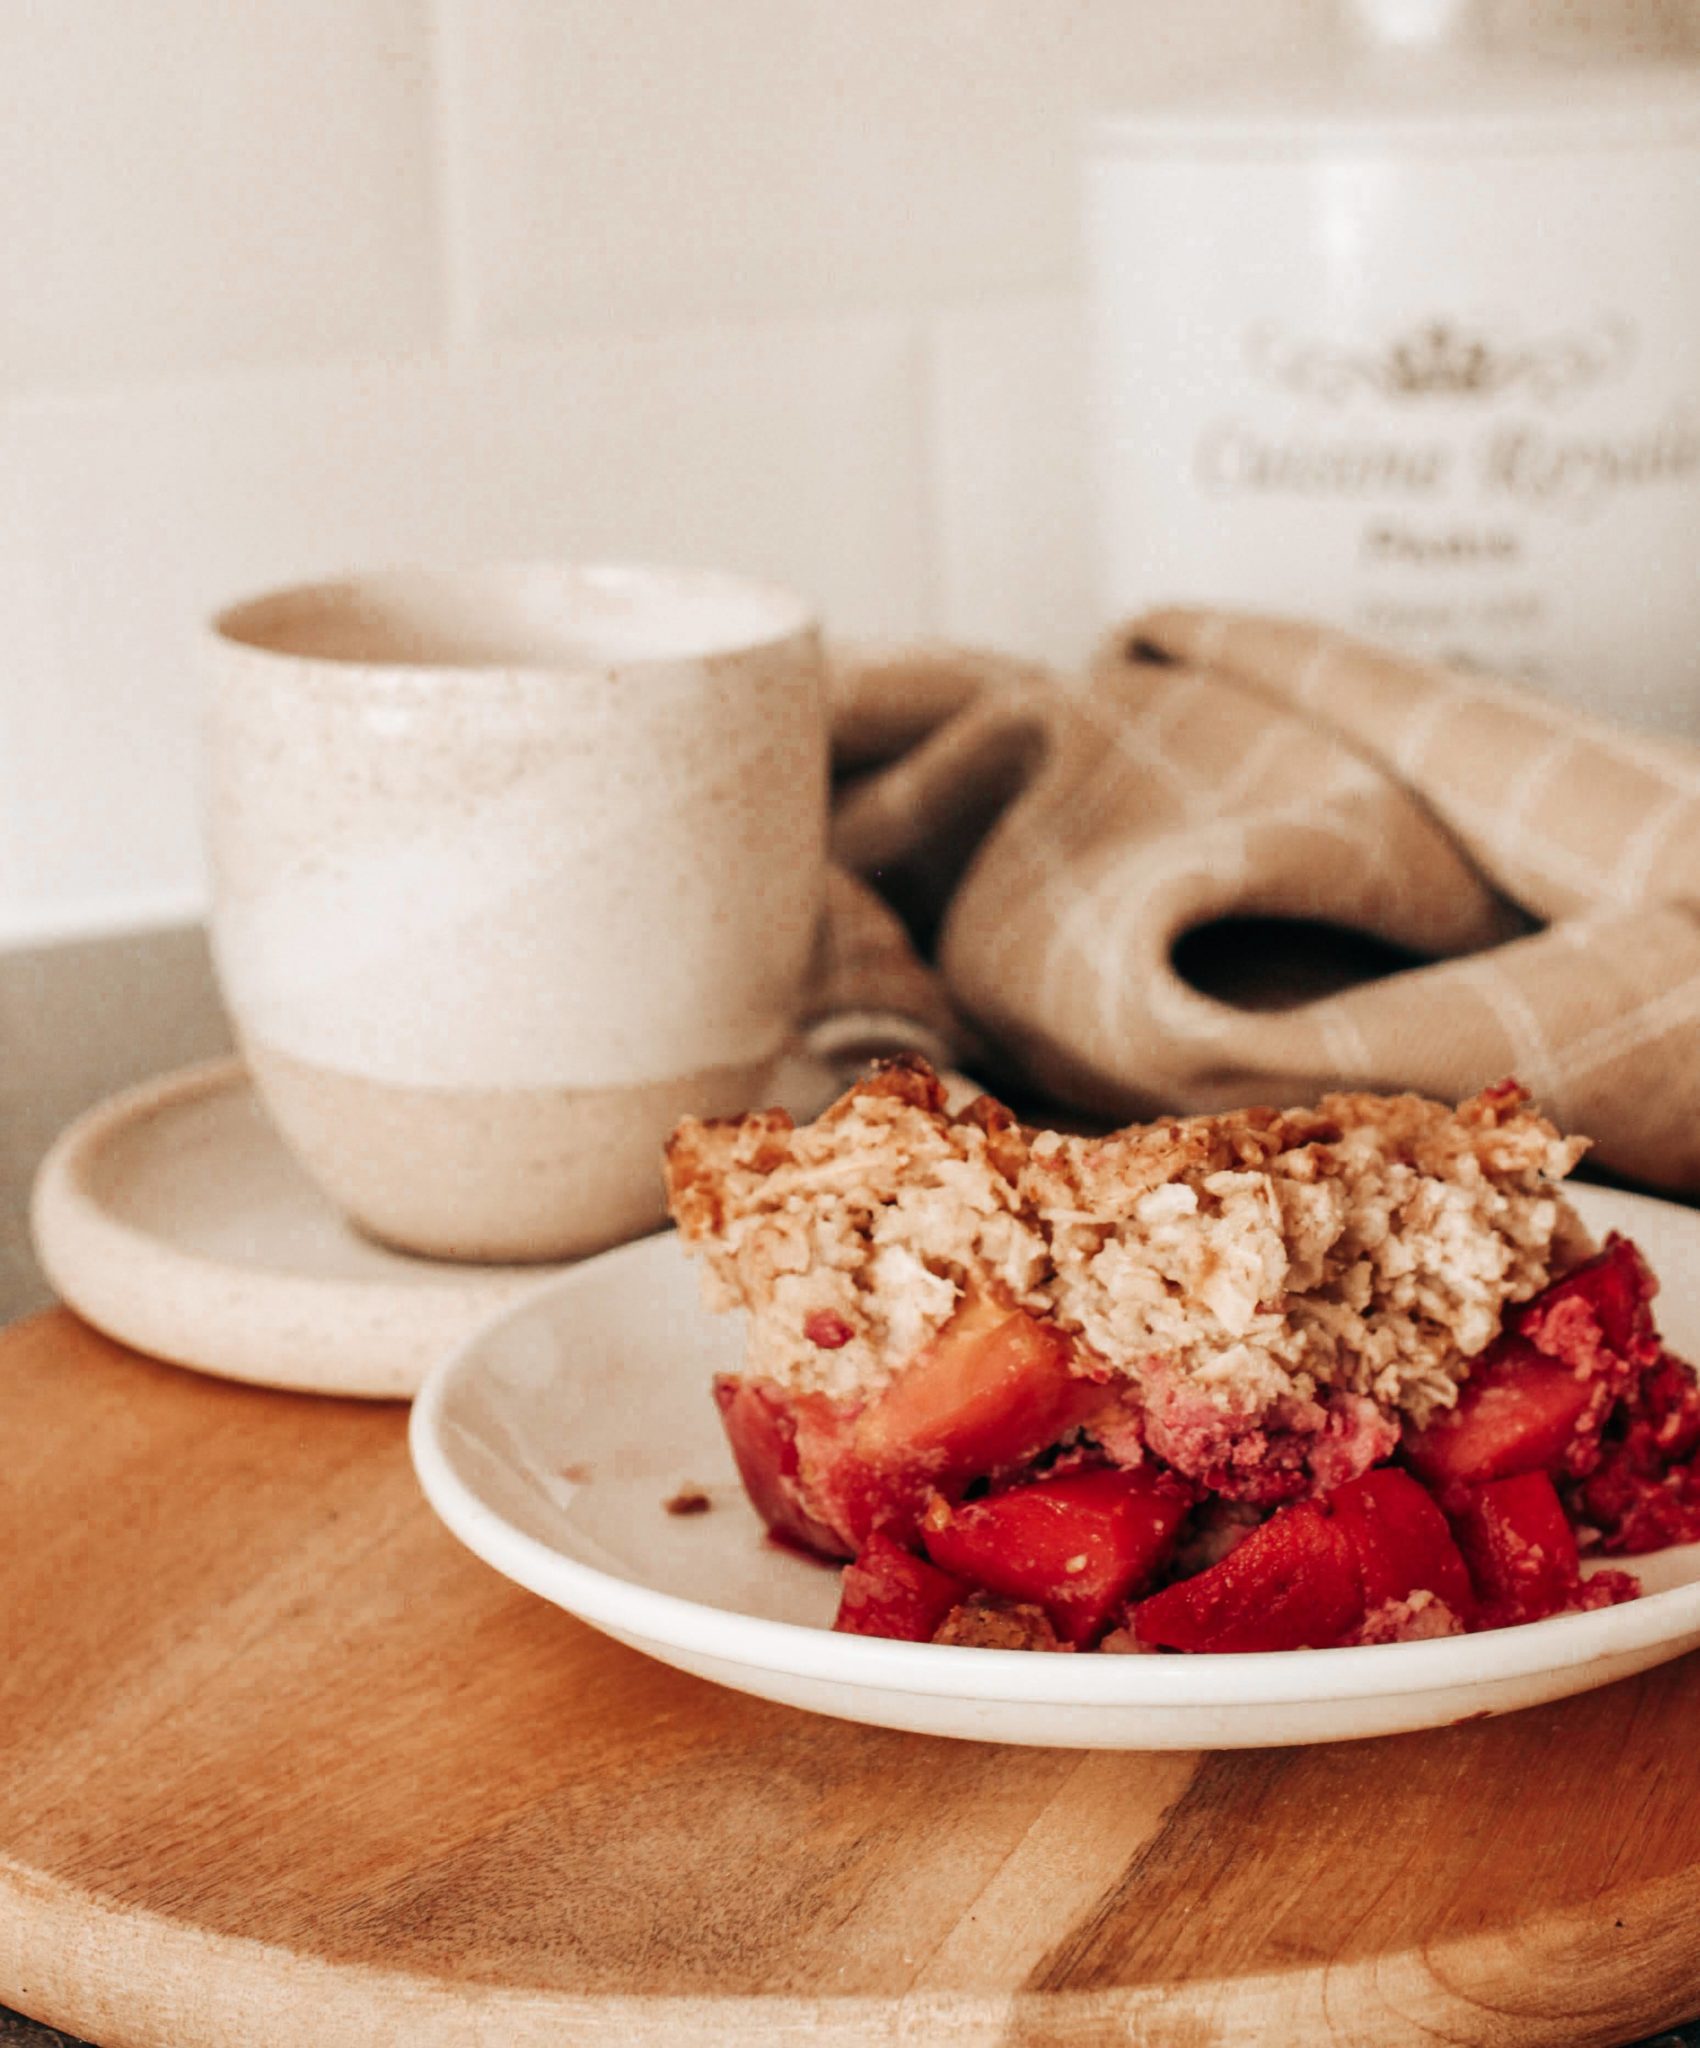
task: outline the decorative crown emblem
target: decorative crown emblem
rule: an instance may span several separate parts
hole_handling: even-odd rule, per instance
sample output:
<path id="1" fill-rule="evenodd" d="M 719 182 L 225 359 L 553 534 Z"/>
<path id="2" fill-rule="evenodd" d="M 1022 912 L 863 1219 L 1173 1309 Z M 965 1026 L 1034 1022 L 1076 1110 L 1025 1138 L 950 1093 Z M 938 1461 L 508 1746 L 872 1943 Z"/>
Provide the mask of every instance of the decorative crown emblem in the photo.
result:
<path id="1" fill-rule="evenodd" d="M 1402 395 L 1490 393 L 1515 380 L 1521 371 L 1522 357 L 1497 351 L 1481 337 L 1469 335 L 1444 323 L 1435 323 L 1390 346 L 1382 363 L 1381 388 Z"/>
<path id="2" fill-rule="evenodd" d="M 1246 339 L 1247 357 L 1258 374 L 1304 396 L 1339 405 L 1360 389 L 1392 400 L 1489 398 L 1519 388 L 1542 403 L 1557 404 L 1625 367 L 1633 351 L 1633 334 L 1624 323 L 1612 321 L 1589 331 L 1527 344 L 1504 345 L 1463 324 L 1436 318 L 1375 348 L 1294 339 L 1272 328 L 1255 328 Z"/>

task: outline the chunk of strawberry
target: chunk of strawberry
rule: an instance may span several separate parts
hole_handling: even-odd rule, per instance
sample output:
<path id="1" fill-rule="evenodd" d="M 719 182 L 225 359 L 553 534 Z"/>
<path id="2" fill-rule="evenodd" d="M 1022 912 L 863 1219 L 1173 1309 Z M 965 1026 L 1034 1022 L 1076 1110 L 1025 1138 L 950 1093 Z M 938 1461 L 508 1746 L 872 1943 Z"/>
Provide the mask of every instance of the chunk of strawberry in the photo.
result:
<path id="1" fill-rule="evenodd" d="M 1658 1343 L 1650 1305 L 1657 1290 L 1657 1280 L 1636 1246 L 1629 1240 L 1613 1234 L 1604 1251 L 1571 1270 L 1514 1313 L 1510 1326 L 1544 1349 L 1551 1349 L 1544 1336 L 1547 1327 L 1563 1328 L 1568 1304 L 1585 1303 L 1605 1344 L 1616 1354 L 1639 1364 L 1651 1364 L 1657 1356 Z"/>
<path id="2" fill-rule="evenodd" d="M 1358 1626 L 1364 1616 L 1364 1599 L 1353 1547 L 1341 1525 L 1313 1501 L 1284 1507 L 1242 1541 L 1220 1563 L 1145 1599 L 1132 1610 L 1132 1627 L 1139 1641 L 1147 1646 L 1209 1653 L 1323 1647 L 1338 1643 Z"/>
<path id="3" fill-rule="evenodd" d="M 1577 1543 L 1550 1477 L 1545 1472 L 1526 1472 L 1468 1488 L 1451 1519 L 1479 1599 L 1481 1626 L 1492 1628 L 1539 1620 L 1574 1604 L 1581 1586 Z"/>
<path id="4" fill-rule="evenodd" d="M 1475 1607 L 1472 1587 L 1466 1564 L 1443 1514 L 1416 1479 L 1395 1467 L 1373 1469 L 1330 1493 L 1325 1504 L 1352 1547 L 1367 1612 L 1425 1590 L 1434 1594 L 1467 1625 Z"/>
<path id="5" fill-rule="evenodd" d="M 1150 1581 L 1172 1553 L 1191 1502 L 1190 1492 L 1170 1475 L 1145 1467 L 1128 1470 L 1099 1468 L 1018 1486 L 957 1507 L 936 1496 L 923 1520 L 922 1537 L 931 1559 L 978 1588 L 1013 1600 L 1041 1604 L 1061 1637 L 1078 1648 L 1091 1647 L 1129 1596 Z"/>
<path id="6" fill-rule="evenodd" d="M 875 1533 L 843 1574 L 840 1605 L 833 1627 L 840 1632 L 912 1641 L 929 1641 L 946 1616 L 965 1599 L 968 1589 L 960 1581 L 881 1533 Z"/>
<path id="7" fill-rule="evenodd" d="M 856 1547 L 842 1530 L 833 1527 L 810 1510 L 802 1477 L 797 1438 L 797 1404 L 792 1398 L 762 1382 L 722 1374 L 713 1381 L 714 1396 L 743 1485 L 753 1506 L 775 1536 L 832 1560 L 852 1556 Z"/>
<path id="8" fill-rule="evenodd" d="M 1598 1434 L 1596 1384 L 1548 1358 L 1521 1337 L 1501 1337 L 1476 1361 L 1454 1407 L 1436 1414 L 1422 1429 L 1406 1429 L 1403 1453 L 1414 1470 L 1449 1508 L 1459 1489 L 1526 1472 L 1560 1470 L 1590 1423 Z"/>

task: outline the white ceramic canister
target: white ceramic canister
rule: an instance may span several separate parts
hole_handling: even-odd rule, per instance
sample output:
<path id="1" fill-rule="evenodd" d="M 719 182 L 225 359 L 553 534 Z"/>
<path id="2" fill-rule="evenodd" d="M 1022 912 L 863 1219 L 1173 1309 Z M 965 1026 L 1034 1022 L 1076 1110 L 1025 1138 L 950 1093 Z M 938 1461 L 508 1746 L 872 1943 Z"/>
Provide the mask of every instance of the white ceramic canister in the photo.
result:
<path id="1" fill-rule="evenodd" d="M 1357 0 L 1330 55 L 1307 70 L 1099 118 L 1088 145 L 1087 196 L 1104 601 L 1115 615 L 1174 600 L 1310 614 L 1388 642 L 1530 679 L 1557 695 L 1633 722 L 1700 736 L 1700 68 L 1674 63 L 1572 61 L 1495 49 L 1469 0 Z"/>

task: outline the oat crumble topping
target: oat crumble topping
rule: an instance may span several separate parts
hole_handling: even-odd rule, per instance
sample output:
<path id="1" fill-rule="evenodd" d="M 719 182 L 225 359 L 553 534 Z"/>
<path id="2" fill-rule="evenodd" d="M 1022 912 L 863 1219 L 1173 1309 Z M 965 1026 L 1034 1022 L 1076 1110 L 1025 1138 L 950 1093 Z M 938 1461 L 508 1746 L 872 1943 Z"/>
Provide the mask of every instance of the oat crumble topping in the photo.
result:
<path id="1" fill-rule="evenodd" d="M 1506 1082 L 1453 1109 L 1410 1095 L 1331 1094 L 1314 1108 L 1167 1119 L 1093 1139 L 1025 1128 L 988 1096 L 951 1116 L 938 1080 L 921 1061 L 888 1064 L 802 1129 L 781 1110 L 679 1126 L 667 1149 L 670 1205 L 688 1248 L 702 1255 L 709 1305 L 749 1311 L 748 1371 L 796 1392 L 870 1398 L 937 1333 L 971 1291 L 1053 1320 L 1077 1338 L 1077 1371 L 1188 1388 L 1229 1413 L 1255 1416 L 1329 1392 L 1358 1395 L 1417 1421 L 1452 1403 L 1469 1361 L 1495 1337 L 1505 1305 L 1526 1300 L 1589 1250 L 1586 1232 L 1556 1186 L 1586 1148 L 1530 1109 L 1522 1089 Z"/>

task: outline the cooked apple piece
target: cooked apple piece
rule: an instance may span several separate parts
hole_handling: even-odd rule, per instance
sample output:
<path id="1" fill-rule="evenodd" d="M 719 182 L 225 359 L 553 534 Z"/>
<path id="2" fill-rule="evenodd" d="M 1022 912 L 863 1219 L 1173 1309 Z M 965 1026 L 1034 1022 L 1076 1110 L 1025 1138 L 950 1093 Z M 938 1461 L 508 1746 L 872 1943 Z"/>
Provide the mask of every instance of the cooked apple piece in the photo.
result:
<path id="1" fill-rule="evenodd" d="M 1149 1583 L 1172 1553 L 1191 1502 L 1190 1490 L 1165 1473 L 1142 1467 L 1134 1470 L 1096 1469 L 1017 1486 L 956 1507 L 936 1495 L 923 1519 L 922 1537 L 931 1559 L 978 1589 L 1043 1608 L 1061 1637 L 1079 1649 L 1092 1646 L 1128 1598 Z"/>
<path id="2" fill-rule="evenodd" d="M 955 1498 L 973 1481 L 1000 1478 L 1020 1468 L 1058 1440 L 1102 1397 L 1096 1386 L 1069 1374 L 1070 1342 L 1062 1332 L 1020 1312 L 979 1300 L 966 1305 L 869 1405 L 849 1415 L 817 1396 L 798 1401 L 797 1441 L 804 1488 L 819 1514 L 856 1549 L 874 1528 L 884 1528 L 903 1541 L 914 1537 L 925 1504 L 935 1491 Z"/>
<path id="3" fill-rule="evenodd" d="M 1478 1360 L 1454 1407 L 1440 1412 L 1423 1429 L 1405 1431 L 1404 1454 L 1415 1471 L 1449 1507 L 1460 1489 L 1527 1472 L 1561 1470 L 1598 1401 L 1596 1383 L 1550 1358 L 1520 1337 L 1502 1337 Z M 1592 1415 L 1595 1435 L 1602 1416 Z"/>
<path id="4" fill-rule="evenodd" d="M 788 1394 L 766 1382 L 718 1381 L 715 1394 L 751 1501 L 776 1534 L 832 1557 L 855 1556 L 874 1529 L 885 1529 L 903 1542 L 913 1537 L 928 1499 L 936 1492 L 955 1498 L 973 1481 L 1008 1476 L 1055 1443 L 1102 1403 L 1102 1389 L 1070 1373 L 1071 1342 L 1063 1332 L 1021 1312 L 980 1300 L 966 1305 L 876 1399 L 864 1406 L 831 1400 L 822 1394 Z"/>
<path id="5" fill-rule="evenodd" d="M 1364 1619 L 1364 1598 L 1352 1546 L 1340 1524 L 1315 1503 L 1306 1501 L 1283 1508 L 1238 1544 L 1218 1565 L 1142 1600 L 1132 1611 L 1132 1626 L 1139 1641 L 1151 1647 L 1215 1653 L 1325 1647 L 1339 1643 Z"/>
<path id="6" fill-rule="evenodd" d="M 842 1531 L 827 1524 L 806 1506 L 797 1439 L 797 1403 L 759 1383 L 724 1374 L 714 1380 L 714 1395 L 741 1480 L 752 1504 L 774 1536 L 834 1561 L 854 1555 L 856 1545 Z"/>
<path id="7" fill-rule="evenodd" d="M 1369 1471 L 1328 1495 L 1326 1507 L 1352 1546 L 1367 1612 L 1421 1591 L 1431 1592 L 1467 1625 L 1474 1610 L 1474 1595 L 1465 1560 L 1439 1507 L 1415 1479 L 1394 1467 Z"/>
<path id="8" fill-rule="evenodd" d="M 1478 1595 L 1482 1626 L 1490 1628 L 1535 1621 L 1557 1613 L 1574 1603 L 1581 1586 L 1577 1543 L 1550 1477 L 1544 1472 L 1529 1472 L 1471 1487 L 1451 1519 Z"/>
<path id="9" fill-rule="evenodd" d="M 1070 1375 L 1071 1342 L 1064 1332 L 1025 1313 L 982 1299 L 970 1300 L 858 1418 L 856 1448 L 871 1465 L 931 1467 L 940 1485 L 994 1475 L 1023 1464 L 1053 1443 L 1101 1393 Z"/>

